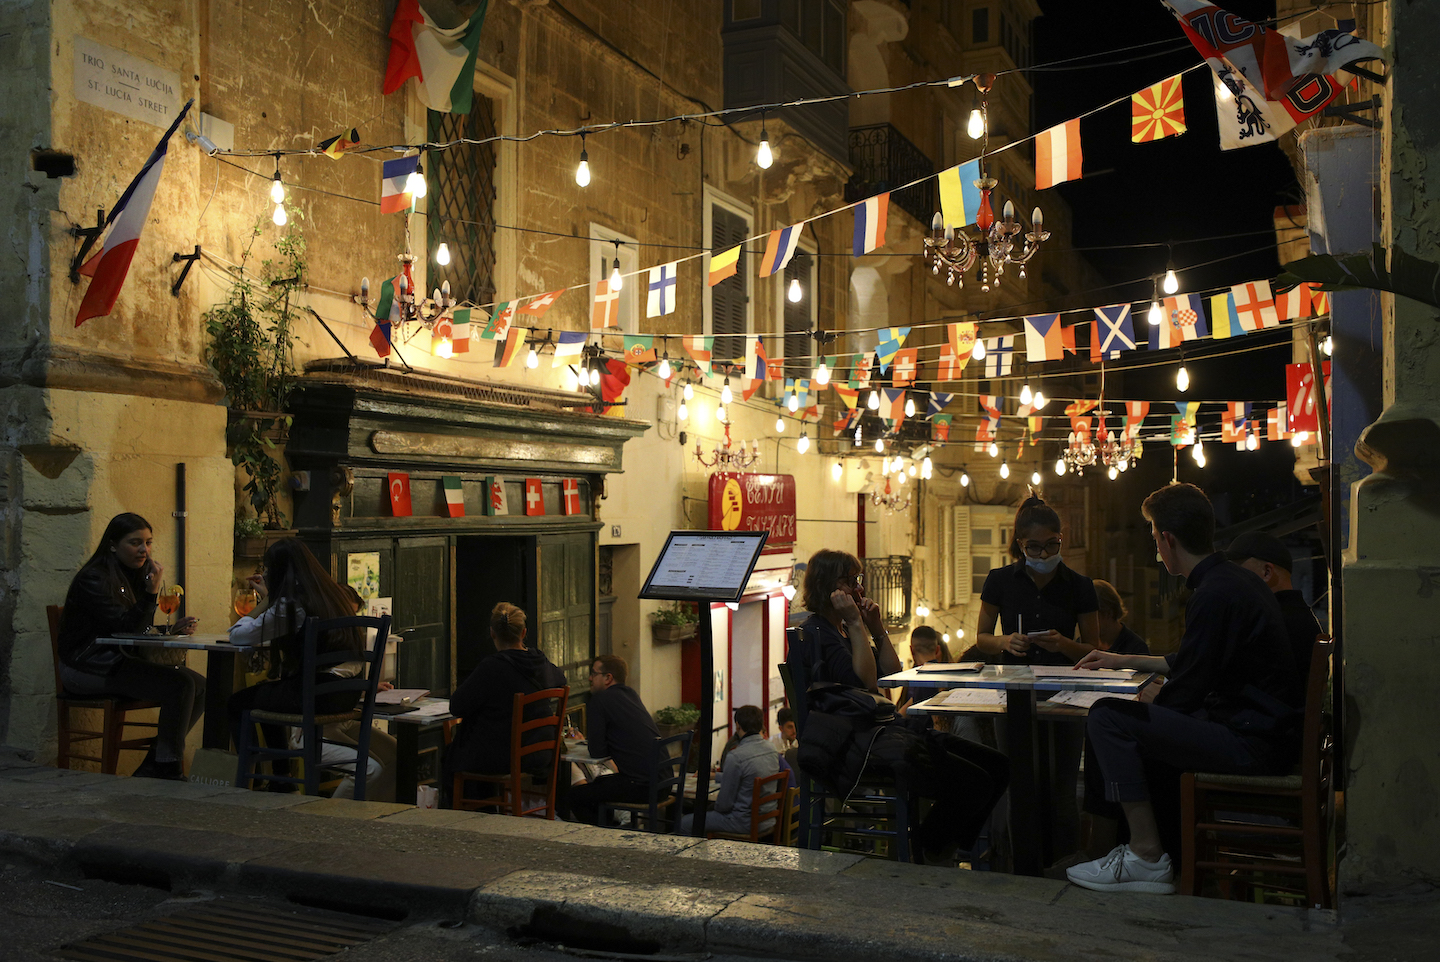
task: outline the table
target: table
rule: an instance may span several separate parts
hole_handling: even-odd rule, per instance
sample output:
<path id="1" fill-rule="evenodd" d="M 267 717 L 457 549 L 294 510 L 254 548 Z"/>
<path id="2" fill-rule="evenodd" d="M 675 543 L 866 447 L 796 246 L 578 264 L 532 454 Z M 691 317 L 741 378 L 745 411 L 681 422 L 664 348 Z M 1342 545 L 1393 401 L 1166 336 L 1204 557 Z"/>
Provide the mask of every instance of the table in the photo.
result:
<path id="1" fill-rule="evenodd" d="M 390 715 L 376 712 L 374 718 L 390 721 L 390 732 L 397 740 L 395 799 L 402 804 L 415 804 L 417 788 L 422 785 L 438 785 L 442 769 L 441 763 L 445 746 L 443 730 L 444 723 L 456 717 L 448 711 L 448 698 L 424 697 L 413 703 L 417 708 L 444 705 L 446 710 L 436 714 L 422 714 L 411 712 Z"/>
<path id="2" fill-rule="evenodd" d="M 96 643 L 110 645 L 197 650 L 207 653 L 205 708 L 202 735 L 202 747 L 228 751 L 232 742 L 228 723 L 227 704 L 234 687 L 233 657 L 266 647 L 268 643 L 252 646 L 232 645 L 228 633 L 197 633 L 189 635 L 164 635 L 158 634 L 130 635 L 97 638 Z"/>
<path id="3" fill-rule="evenodd" d="M 1037 677 L 1029 665 L 988 665 L 978 671 L 907 670 L 879 679 L 880 687 L 902 687 L 945 689 L 962 688 L 1001 690 L 1005 692 L 1004 722 L 1011 764 L 1010 805 L 1014 873 L 1039 876 L 1050 859 L 1049 760 L 1035 726 L 1037 717 L 1079 719 L 1089 712 L 1076 708 L 1040 710 L 1036 692 L 1097 691 L 1120 696 L 1135 696 L 1156 677 L 1142 672 L 1120 681 L 1083 670 L 1067 672 L 1061 675 Z M 913 706 L 912 711 L 942 711 L 933 698 Z M 958 713 L 970 709 L 949 709 Z"/>

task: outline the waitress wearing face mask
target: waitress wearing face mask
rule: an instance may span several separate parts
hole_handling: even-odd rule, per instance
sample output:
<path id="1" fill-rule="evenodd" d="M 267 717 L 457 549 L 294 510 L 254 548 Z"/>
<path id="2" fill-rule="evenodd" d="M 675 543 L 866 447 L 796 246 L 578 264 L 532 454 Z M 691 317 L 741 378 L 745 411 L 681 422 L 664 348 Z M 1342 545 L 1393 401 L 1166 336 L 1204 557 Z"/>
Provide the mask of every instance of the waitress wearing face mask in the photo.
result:
<path id="1" fill-rule="evenodd" d="M 1100 643 L 1097 594 L 1092 579 L 1075 572 L 1061 561 L 1062 525 L 1057 512 L 1033 493 L 1017 511 L 1010 548 L 1015 563 L 989 571 L 981 593 L 982 602 L 977 627 L 977 646 L 986 653 L 999 656 L 1007 664 L 1071 666 Z M 1060 860 L 1078 847 L 1078 808 L 1076 804 L 1076 786 L 1083 747 L 1083 726 L 1063 723 L 1050 726 L 1056 765 L 1052 776 L 1053 853 Z"/>

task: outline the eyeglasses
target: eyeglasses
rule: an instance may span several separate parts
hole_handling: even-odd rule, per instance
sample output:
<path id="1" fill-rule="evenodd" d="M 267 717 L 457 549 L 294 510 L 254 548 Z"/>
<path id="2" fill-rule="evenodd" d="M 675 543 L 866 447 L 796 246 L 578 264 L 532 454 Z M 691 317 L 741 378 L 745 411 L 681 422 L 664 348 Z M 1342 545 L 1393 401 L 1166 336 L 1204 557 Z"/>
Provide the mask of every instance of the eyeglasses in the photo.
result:
<path id="1" fill-rule="evenodd" d="M 1026 555 L 1033 557 L 1039 557 L 1052 555 L 1060 551 L 1062 544 L 1062 539 L 1057 538 L 1045 542 L 1027 541 L 1020 546 Z"/>
<path id="2" fill-rule="evenodd" d="M 602 676 L 612 674 L 604 671 L 597 671 L 592 668 L 589 672 L 590 677 Z"/>
<path id="3" fill-rule="evenodd" d="M 863 588 L 863 577 L 856 576 L 853 580 L 848 577 L 843 577 L 838 580 L 837 584 L 842 588 L 848 588 L 852 586 L 859 588 Z"/>

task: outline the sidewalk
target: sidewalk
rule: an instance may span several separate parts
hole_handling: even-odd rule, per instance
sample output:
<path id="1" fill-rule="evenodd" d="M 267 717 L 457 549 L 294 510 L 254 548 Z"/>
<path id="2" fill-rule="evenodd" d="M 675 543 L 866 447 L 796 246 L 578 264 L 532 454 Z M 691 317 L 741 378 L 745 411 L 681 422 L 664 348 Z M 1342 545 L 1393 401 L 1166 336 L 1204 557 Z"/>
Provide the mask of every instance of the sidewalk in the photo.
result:
<path id="1" fill-rule="evenodd" d="M 1054 881 L 878 861 L 851 856 L 601 829 L 568 823 L 256 792 L 56 770 L 0 755 L 0 851 L 73 866 L 96 878 L 280 897 L 319 907 L 361 907 L 382 918 L 462 919 L 497 930 L 517 929 L 558 941 L 578 931 L 607 937 L 621 952 L 715 952 L 801 959 L 1054 960 L 1093 957 L 1114 960 L 1249 960 L 1408 959 L 1404 946 L 1432 944 L 1440 929 L 1433 899 L 1376 904 L 1366 921 L 1365 952 L 1352 955 L 1332 914 L 1179 897 L 1104 896 Z"/>

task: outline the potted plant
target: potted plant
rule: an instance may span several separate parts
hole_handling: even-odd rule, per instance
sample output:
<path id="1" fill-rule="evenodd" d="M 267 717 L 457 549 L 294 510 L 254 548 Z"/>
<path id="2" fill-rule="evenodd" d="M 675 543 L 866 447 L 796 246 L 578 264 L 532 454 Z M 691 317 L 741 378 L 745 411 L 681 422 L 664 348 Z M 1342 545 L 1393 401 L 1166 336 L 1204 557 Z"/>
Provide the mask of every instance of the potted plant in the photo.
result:
<path id="1" fill-rule="evenodd" d="M 679 706 L 668 706 L 658 710 L 655 714 L 656 723 L 662 737 L 668 737 L 693 728 L 700 716 L 700 711 L 694 704 L 686 703 Z"/>
<path id="2" fill-rule="evenodd" d="M 657 610 L 652 617 L 652 636 L 656 644 L 672 643 L 695 637 L 697 632 L 699 616 L 695 603 L 678 602 L 670 607 Z"/>
<path id="3" fill-rule="evenodd" d="M 237 558 L 258 558 L 262 556 L 265 548 L 264 531 L 261 521 L 257 518 L 245 517 L 236 519 L 234 527 L 235 546 L 234 553 Z"/>

